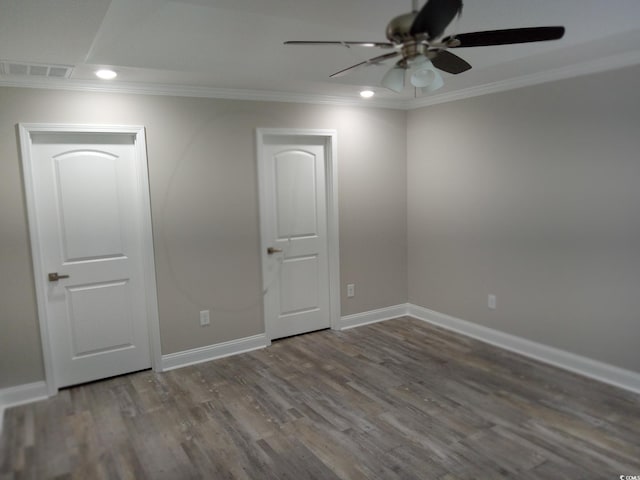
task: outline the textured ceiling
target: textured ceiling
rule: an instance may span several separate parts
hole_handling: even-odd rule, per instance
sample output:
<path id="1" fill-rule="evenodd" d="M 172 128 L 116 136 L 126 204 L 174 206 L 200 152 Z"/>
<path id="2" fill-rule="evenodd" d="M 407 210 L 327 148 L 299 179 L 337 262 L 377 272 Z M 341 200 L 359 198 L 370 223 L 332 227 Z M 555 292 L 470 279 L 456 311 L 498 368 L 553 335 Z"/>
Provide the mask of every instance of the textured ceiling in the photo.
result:
<path id="1" fill-rule="evenodd" d="M 411 89 L 397 95 L 378 86 L 388 66 L 369 66 L 339 78 L 329 79 L 330 73 L 384 52 L 366 47 L 283 46 L 285 40 L 330 40 L 385 41 L 384 29 L 391 18 L 412 9 L 409 0 L 160 0 L 0 0 L 0 60 L 71 65 L 75 68 L 69 80 L 46 79 L 51 82 L 88 85 L 99 84 L 93 75 L 96 66 L 112 66 L 120 75 L 112 85 L 172 86 L 285 93 L 301 95 L 354 98 L 363 87 L 373 87 L 379 99 L 408 101 L 415 95 Z M 462 18 L 451 26 L 457 32 L 549 25 L 565 25 L 567 32 L 563 40 L 533 44 L 459 49 L 455 52 L 473 65 L 473 69 L 458 76 L 444 74 L 445 86 L 435 95 L 450 95 L 456 92 L 587 64 L 610 58 L 637 58 L 640 50 L 640 1 L 632 0 L 466 0 Z M 2 76 L 0 80 L 17 82 L 21 79 Z"/>

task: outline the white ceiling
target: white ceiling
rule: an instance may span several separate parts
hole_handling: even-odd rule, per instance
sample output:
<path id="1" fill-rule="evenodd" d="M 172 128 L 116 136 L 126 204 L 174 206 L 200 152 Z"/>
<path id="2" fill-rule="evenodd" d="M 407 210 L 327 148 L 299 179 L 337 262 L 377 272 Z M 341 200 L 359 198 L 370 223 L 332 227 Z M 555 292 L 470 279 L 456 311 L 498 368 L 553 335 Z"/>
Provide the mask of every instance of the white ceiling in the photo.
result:
<path id="1" fill-rule="evenodd" d="M 386 66 L 368 66 L 336 79 L 328 78 L 331 73 L 387 51 L 364 47 L 308 46 L 284 46 L 284 40 L 322 40 L 385 41 L 385 26 L 390 19 L 411 9 L 411 0 L 8 0 L 0 0 L 0 60 L 71 65 L 74 69 L 70 79 L 38 79 L 54 88 L 80 86 L 102 88 L 93 73 L 97 66 L 112 66 L 120 75 L 108 87 L 185 88 L 203 92 L 223 92 L 254 98 L 264 94 L 284 94 L 296 97 L 357 99 L 361 87 L 374 87 L 377 102 L 410 102 L 415 93 L 408 88 L 400 95 L 378 86 Z M 433 95 L 441 97 L 498 84 L 517 83 L 527 78 L 543 78 L 546 72 L 575 72 L 600 66 L 640 63 L 640 0 L 466 0 L 462 17 L 455 27 L 456 32 L 564 24 L 567 35 L 560 41 L 520 45 L 455 49 L 456 53 L 473 65 L 473 69 L 458 76 L 444 74 L 445 86 Z M 0 84 L 33 83 L 34 79 L 0 76 Z"/>

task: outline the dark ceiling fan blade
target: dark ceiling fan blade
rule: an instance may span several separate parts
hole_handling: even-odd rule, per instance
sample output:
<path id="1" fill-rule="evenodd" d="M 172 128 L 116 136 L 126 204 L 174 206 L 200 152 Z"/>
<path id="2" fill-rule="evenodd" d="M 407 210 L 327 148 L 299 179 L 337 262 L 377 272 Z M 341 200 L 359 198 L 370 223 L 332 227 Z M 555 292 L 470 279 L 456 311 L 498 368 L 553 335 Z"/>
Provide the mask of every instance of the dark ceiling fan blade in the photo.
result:
<path id="1" fill-rule="evenodd" d="M 441 36 L 444 31 L 449 24 L 462 9 L 462 0 L 428 0 L 414 20 L 409 31 L 411 35 L 426 33 L 428 38 L 431 39 Z"/>
<path id="2" fill-rule="evenodd" d="M 284 44 L 287 45 L 335 45 L 348 47 L 355 46 L 369 47 L 390 48 L 394 46 L 392 43 L 386 42 L 367 42 L 345 41 L 285 41 Z"/>
<path id="3" fill-rule="evenodd" d="M 341 76 L 349 72 L 350 71 L 362 66 L 368 65 L 372 65 L 380 63 L 388 59 L 398 56 L 400 52 L 393 52 L 386 54 L 382 55 L 369 59 L 344 69 L 330 75 L 330 78 Z"/>
<path id="4" fill-rule="evenodd" d="M 566 29 L 562 26 L 549 26 L 547 27 L 536 27 L 509 29 L 477 32 L 459 34 L 452 37 L 448 37 L 442 41 L 446 44 L 450 42 L 449 48 L 456 48 L 500 45 L 525 43 L 555 40 L 562 38 Z"/>
<path id="5" fill-rule="evenodd" d="M 472 68 L 470 64 L 456 55 L 445 50 L 440 50 L 436 57 L 431 60 L 434 66 L 439 69 L 448 73 L 455 74 L 459 74 Z"/>

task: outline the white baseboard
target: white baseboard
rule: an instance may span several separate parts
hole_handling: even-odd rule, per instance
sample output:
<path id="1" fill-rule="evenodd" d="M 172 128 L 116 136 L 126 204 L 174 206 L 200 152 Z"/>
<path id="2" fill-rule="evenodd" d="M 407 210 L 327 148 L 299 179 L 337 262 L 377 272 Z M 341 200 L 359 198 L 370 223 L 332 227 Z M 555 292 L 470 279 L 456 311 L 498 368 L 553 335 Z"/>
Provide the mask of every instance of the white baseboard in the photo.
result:
<path id="1" fill-rule="evenodd" d="M 7 408 L 41 400 L 48 398 L 48 391 L 46 383 L 42 381 L 20 385 L 3 389 L 0 389 L 0 434 L 2 431 L 4 411 Z"/>
<path id="2" fill-rule="evenodd" d="M 342 317 L 339 322 L 338 329 L 343 330 L 400 317 L 408 316 L 522 355 L 578 374 L 640 394 L 640 373 L 628 370 L 509 334 L 418 306 L 410 304 L 398 305 Z M 265 334 L 261 334 L 240 339 L 162 356 L 162 372 L 211 360 L 267 347 L 270 343 Z M 0 390 L 0 433 L 2 429 L 4 409 L 9 407 L 49 398 L 46 382 L 41 381 Z"/>
<path id="3" fill-rule="evenodd" d="M 166 371 L 219 358 L 263 348 L 271 344 L 265 334 L 261 334 L 240 339 L 162 356 L 162 371 Z M 49 397 L 46 383 L 42 381 L 12 387 L 0 390 L 0 434 L 2 430 L 4 409 L 10 407 L 45 399 Z"/>
<path id="4" fill-rule="evenodd" d="M 373 323 L 379 322 L 407 315 L 409 304 L 401 304 L 394 306 L 388 307 L 360 313 L 344 316 L 340 318 L 337 328 L 339 330 L 344 330 Z"/>
<path id="5" fill-rule="evenodd" d="M 422 307 L 409 304 L 407 314 L 412 317 L 476 339 L 490 344 L 587 377 L 640 394 L 640 373 L 628 370 L 549 346 L 466 321 Z"/>
<path id="6" fill-rule="evenodd" d="M 265 334 L 261 334 L 212 345 L 165 355 L 162 356 L 162 372 L 225 357 L 267 347 L 270 343 Z"/>

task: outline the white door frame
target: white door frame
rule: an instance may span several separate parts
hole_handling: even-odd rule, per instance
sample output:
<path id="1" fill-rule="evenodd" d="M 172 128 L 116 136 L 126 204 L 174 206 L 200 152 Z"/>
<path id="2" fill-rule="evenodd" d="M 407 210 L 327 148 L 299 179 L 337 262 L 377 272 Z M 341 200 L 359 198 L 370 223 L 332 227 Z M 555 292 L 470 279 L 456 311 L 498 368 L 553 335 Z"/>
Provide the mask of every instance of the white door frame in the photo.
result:
<path id="1" fill-rule="evenodd" d="M 138 222 L 142 229 L 143 261 L 149 341 L 153 371 L 161 371 L 161 350 L 154 252 L 153 245 L 145 131 L 143 126 L 58 124 L 19 123 L 19 132 L 28 221 L 40 332 L 48 396 L 56 395 L 59 387 L 54 371 L 46 304 L 46 287 L 45 282 L 46 272 L 43 261 L 43 247 L 41 243 L 37 220 L 32 147 L 32 134 L 43 133 L 99 133 L 130 134 L 134 140 L 134 159 L 136 163 L 137 185 L 140 204 L 142 208 L 139 214 Z"/>
<path id="2" fill-rule="evenodd" d="M 259 190 L 259 204 L 261 247 L 260 257 L 261 261 L 271 241 L 264 233 L 268 231 L 266 210 L 267 200 L 267 193 L 264 187 L 265 183 L 264 156 L 264 137 L 275 136 L 323 137 L 325 141 L 325 170 L 327 218 L 327 238 L 329 273 L 329 304 L 330 324 L 332 329 L 340 329 L 340 276 L 339 243 L 338 173 L 337 152 L 337 131 L 332 129 L 301 129 L 279 128 L 257 128 L 256 132 L 258 184 Z M 265 331 L 268 340 L 272 340 L 266 320 L 263 305 L 263 319 Z M 263 285 L 263 289 L 267 286 Z"/>

